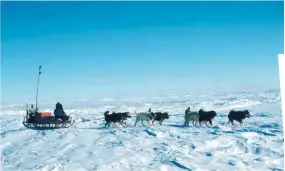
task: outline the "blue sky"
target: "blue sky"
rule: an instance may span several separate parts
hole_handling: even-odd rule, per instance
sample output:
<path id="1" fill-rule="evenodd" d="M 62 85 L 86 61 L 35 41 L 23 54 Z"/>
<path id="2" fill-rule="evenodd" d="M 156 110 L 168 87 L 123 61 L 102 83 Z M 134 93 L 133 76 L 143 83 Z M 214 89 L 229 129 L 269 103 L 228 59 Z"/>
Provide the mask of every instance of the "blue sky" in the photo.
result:
<path id="1" fill-rule="evenodd" d="M 284 24 L 283 20 L 283 2 L 278 2 L 5 2 L 1 2 L 2 8 L 1 24 L 2 62 L 1 66 L 2 82 L 2 101 L 22 101 L 35 99 L 38 66 L 43 65 L 39 93 L 41 99 L 49 100 L 68 99 L 75 99 L 85 95 L 90 96 L 119 94 L 176 92 L 174 91 L 185 92 L 193 90 L 209 90 L 218 87 L 234 88 L 243 86 L 264 87 L 279 87 L 278 62 L 278 54 L 283 53 Z"/>

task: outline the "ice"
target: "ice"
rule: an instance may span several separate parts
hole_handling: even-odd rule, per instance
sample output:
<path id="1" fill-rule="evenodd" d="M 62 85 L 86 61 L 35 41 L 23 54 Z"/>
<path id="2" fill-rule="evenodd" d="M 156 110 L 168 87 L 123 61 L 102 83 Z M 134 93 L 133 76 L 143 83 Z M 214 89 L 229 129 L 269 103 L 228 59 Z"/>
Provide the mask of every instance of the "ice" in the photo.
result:
<path id="1" fill-rule="evenodd" d="M 109 171 L 118 170 L 147 171 L 152 170 L 168 171 L 193 170 L 202 171 L 211 170 L 236 171 L 234 170 L 252 171 L 283 170 L 284 165 L 283 160 L 284 156 L 283 151 L 284 140 L 282 128 L 281 100 L 279 91 L 244 92 L 240 91 L 224 92 L 220 92 L 197 94 L 171 94 L 148 97 L 135 97 L 92 99 L 77 100 L 72 103 L 63 103 L 66 113 L 74 115 L 76 120 L 72 127 L 66 129 L 48 130 L 34 130 L 25 128 L 21 123 L 25 113 L 25 104 L 6 104 L 1 106 L 1 158 L 3 170 L 46 170 L 50 171 L 69 170 L 83 171 L 88 170 Z M 147 111 L 150 107 L 154 111 L 168 111 L 171 117 L 160 125 L 156 121 L 154 126 L 148 125 L 142 126 L 140 121 L 134 128 L 135 117 L 130 118 L 127 122 L 127 126 L 114 125 L 110 128 L 104 128 L 103 112 L 107 110 L 114 111 L 129 111 L 134 116 L 135 111 L 140 112 Z M 189 105 L 193 111 L 202 108 L 206 110 L 216 110 L 218 114 L 211 126 L 184 127 L 184 111 Z M 240 110 L 248 109 L 253 117 L 245 119 L 242 127 L 236 122 L 235 126 L 225 125 L 228 121 L 227 114 L 231 109 Z M 55 102 L 40 104 L 42 110 L 53 111 Z"/>

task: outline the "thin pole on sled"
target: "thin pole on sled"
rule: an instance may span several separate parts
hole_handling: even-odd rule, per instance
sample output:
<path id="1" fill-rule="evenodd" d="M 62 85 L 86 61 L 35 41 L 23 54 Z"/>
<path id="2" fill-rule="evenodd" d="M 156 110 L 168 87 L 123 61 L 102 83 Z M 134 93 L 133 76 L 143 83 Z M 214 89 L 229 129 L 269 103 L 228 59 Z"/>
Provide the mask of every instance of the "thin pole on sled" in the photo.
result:
<path id="1" fill-rule="evenodd" d="M 36 110 L 38 110 L 38 91 L 39 83 L 41 72 L 41 67 L 43 66 L 39 66 L 38 80 L 37 85 L 36 99 Z"/>

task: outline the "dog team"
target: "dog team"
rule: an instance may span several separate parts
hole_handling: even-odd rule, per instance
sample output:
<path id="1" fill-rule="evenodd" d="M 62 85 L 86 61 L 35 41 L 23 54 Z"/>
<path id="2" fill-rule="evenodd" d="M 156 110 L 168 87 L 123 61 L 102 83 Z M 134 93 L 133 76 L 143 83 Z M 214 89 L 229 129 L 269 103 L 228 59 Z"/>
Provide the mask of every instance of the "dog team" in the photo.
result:
<path id="1" fill-rule="evenodd" d="M 216 117 L 217 113 L 213 110 L 209 111 L 203 111 L 205 110 L 201 109 L 198 111 L 190 111 L 190 107 L 188 107 L 185 111 L 185 115 L 184 119 L 185 119 L 184 125 L 189 127 L 189 122 L 192 121 L 193 126 L 196 126 L 199 121 L 199 123 L 200 127 L 203 122 L 208 126 L 207 122 L 209 122 L 211 126 L 212 124 L 212 120 Z M 144 127 L 144 121 L 148 122 L 149 126 L 151 124 L 153 125 L 155 121 L 159 122 L 160 126 L 164 120 L 169 119 L 169 115 L 168 112 L 152 112 L 151 107 L 147 112 L 143 112 L 139 113 L 135 112 L 136 116 L 135 127 L 140 120 L 142 124 Z M 109 128 L 111 123 L 118 123 L 122 125 L 123 125 L 124 121 L 131 117 L 129 112 L 118 113 L 114 112 L 110 115 L 108 110 L 104 114 L 104 118 L 106 122 L 105 127 L 108 126 Z M 248 118 L 252 115 L 250 115 L 248 110 L 241 111 L 237 111 L 231 110 L 228 115 L 228 121 L 227 126 L 230 122 L 233 125 L 234 120 L 240 123 L 241 127 L 243 125 L 242 121 L 246 118 Z"/>

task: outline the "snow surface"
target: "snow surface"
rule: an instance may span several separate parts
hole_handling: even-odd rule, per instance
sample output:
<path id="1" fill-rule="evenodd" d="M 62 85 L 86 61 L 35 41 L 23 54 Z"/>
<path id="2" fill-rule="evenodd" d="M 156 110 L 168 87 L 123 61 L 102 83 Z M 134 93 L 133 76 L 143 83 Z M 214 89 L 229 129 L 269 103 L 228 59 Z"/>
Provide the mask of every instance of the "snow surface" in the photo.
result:
<path id="1" fill-rule="evenodd" d="M 79 171 L 90 170 L 111 171 L 115 170 L 124 171 L 130 170 L 134 171 L 138 170 L 142 171 L 157 170 L 163 171 L 194 170 L 200 171 L 215 170 L 233 171 L 237 170 L 248 171 L 283 170 L 283 145 L 284 141 L 282 127 L 281 101 L 279 91 L 245 92 L 219 92 L 214 93 L 190 94 L 173 94 L 150 97 L 116 99 L 108 98 L 96 100 L 84 100 L 63 104 L 67 113 L 75 115 L 76 121 L 72 127 L 66 129 L 50 130 L 34 130 L 25 128 L 22 123 L 25 108 L 24 104 L 1 105 L 1 158 L 3 170 L 75 170 Z M 168 111 L 171 116 L 160 126 L 156 121 L 154 126 L 142 126 L 140 122 L 134 128 L 135 117 L 130 118 L 127 122 L 127 126 L 114 125 L 110 128 L 104 128 L 103 111 L 108 110 L 137 112 L 146 111 L 151 107 L 154 111 Z M 206 110 L 215 110 L 219 113 L 211 126 L 184 127 L 184 111 L 189 105 L 194 111 L 202 108 Z M 230 125 L 226 126 L 228 112 L 232 109 L 249 109 L 253 117 L 245 119 L 243 128 L 236 122 L 234 128 Z M 41 110 L 52 111 L 56 102 L 50 103 L 41 103 Z"/>

